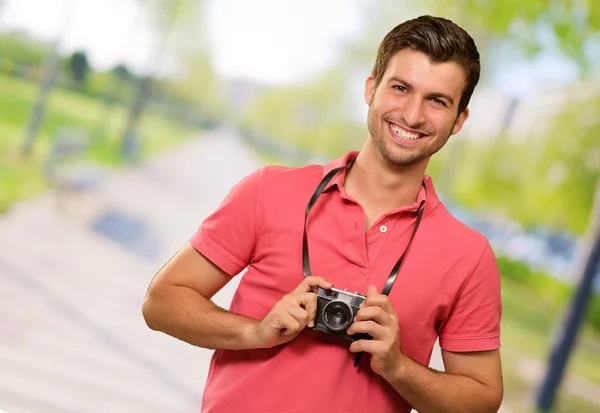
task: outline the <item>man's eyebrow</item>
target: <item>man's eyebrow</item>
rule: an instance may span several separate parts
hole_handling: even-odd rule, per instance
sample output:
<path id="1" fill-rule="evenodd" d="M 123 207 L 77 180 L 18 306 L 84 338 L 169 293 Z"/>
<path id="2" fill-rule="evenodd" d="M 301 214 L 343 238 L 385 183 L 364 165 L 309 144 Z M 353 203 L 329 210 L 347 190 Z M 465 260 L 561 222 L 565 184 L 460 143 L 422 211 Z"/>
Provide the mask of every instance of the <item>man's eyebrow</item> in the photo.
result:
<path id="1" fill-rule="evenodd" d="M 408 89 L 412 89 L 413 87 L 410 83 L 404 80 L 399 78 L 400 77 L 392 76 L 388 81 L 388 83 L 396 82 L 401 83 L 407 87 Z"/>
<path id="2" fill-rule="evenodd" d="M 433 98 L 443 98 L 447 100 L 450 104 L 450 106 L 454 106 L 454 99 L 450 96 L 446 94 L 439 92 L 433 92 L 428 95 L 428 97 Z M 397 82 L 403 84 L 406 88 L 410 90 L 413 89 L 413 85 L 408 82 L 398 77 L 394 76 L 388 80 L 388 84 L 389 83 Z"/>

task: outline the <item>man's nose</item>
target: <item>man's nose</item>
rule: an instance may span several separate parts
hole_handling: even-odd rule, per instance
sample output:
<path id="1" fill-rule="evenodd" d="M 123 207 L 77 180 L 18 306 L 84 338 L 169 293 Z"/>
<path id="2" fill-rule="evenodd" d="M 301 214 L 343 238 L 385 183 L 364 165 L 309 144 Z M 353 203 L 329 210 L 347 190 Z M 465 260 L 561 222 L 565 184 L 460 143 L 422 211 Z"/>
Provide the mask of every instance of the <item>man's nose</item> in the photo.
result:
<path id="1" fill-rule="evenodd" d="M 405 101 L 404 110 L 403 116 L 409 127 L 417 128 L 424 123 L 424 111 L 423 104 L 422 100 L 418 98 L 413 96 Z"/>

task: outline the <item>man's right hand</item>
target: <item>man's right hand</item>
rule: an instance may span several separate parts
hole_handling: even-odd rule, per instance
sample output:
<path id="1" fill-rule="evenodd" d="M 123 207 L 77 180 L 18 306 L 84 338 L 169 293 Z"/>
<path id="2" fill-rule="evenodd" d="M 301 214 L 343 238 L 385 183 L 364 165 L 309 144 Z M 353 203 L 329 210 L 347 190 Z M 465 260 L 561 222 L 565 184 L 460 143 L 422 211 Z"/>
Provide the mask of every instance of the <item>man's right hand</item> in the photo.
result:
<path id="1" fill-rule="evenodd" d="M 313 292 L 313 288 L 317 286 L 326 289 L 332 288 L 332 284 L 321 277 L 313 276 L 308 276 L 290 293 L 284 296 L 261 321 L 257 323 L 254 329 L 253 334 L 257 344 L 255 348 L 269 348 L 289 342 L 299 335 L 306 326 L 313 327 L 317 308 L 317 295 Z"/>

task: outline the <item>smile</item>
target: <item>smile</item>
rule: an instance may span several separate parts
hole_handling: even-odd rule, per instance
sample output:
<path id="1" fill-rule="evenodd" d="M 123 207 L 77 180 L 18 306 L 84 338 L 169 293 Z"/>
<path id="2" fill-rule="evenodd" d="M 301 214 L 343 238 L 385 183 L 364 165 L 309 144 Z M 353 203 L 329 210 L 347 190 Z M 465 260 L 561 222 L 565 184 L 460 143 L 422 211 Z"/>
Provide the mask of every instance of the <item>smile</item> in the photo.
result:
<path id="1" fill-rule="evenodd" d="M 401 127 L 401 126 L 388 122 L 391 130 L 397 137 L 402 139 L 405 140 L 415 141 L 425 136 L 427 136 L 426 135 L 418 133 L 410 132 Z"/>

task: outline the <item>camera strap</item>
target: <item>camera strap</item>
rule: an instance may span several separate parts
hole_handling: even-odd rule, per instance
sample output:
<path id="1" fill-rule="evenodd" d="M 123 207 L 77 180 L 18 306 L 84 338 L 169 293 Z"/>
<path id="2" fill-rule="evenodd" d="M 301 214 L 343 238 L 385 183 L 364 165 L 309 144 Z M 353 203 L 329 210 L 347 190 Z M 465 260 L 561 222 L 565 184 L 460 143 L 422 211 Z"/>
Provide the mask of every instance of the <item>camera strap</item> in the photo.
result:
<path id="1" fill-rule="evenodd" d="M 307 221 L 309 213 L 323 191 L 327 185 L 336 174 L 343 170 L 348 168 L 353 164 L 354 160 L 341 167 L 334 168 L 322 179 L 310 199 L 305 212 L 303 235 L 303 248 L 302 255 L 304 276 L 306 277 L 311 275 L 308 244 L 307 237 Z M 388 277 L 381 293 L 385 295 L 389 295 L 408 252 L 421 221 L 423 214 L 425 201 L 423 200 L 420 204 L 417 211 L 417 217 L 410 237 L 407 246 L 391 271 Z M 357 353 L 354 365 L 357 366 L 360 360 L 362 353 Z M 427 187 L 423 181 L 422 185 L 427 195 Z"/>
<path id="2" fill-rule="evenodd" d="M 303 236 L 303 248 L 302 255 L 304 276 L 306 277 L 311 275 L 307 235 L 307 219 L 310 211 L 327 185 L 336 174 L 342 170 L 350 167 L 354 161 L 350 161 L 346 165 L 331 170 L 320 182 L 308 203 L 305 214 Z"/>
<path id="3" fill-rule="evenodd" d="M 354 161 L 350 161 L 346 165 L 331 170 L 320 182 L 308 203 L 305 213 L 303 236 L 303 249 L 302 254 L 304 277 L 312 275 L 310 266 L 308 242 L 307 237 L 307 218 L 312 208 L 327 185 L 336 174 L 342 170 L 350 167 Z M 417 217 L 410 237 L 407 246 L 396 263 L 387 279 L 383 289 L 381 293 L 385 295 L 389 294 L 393 286 L 420 224 L 422 218 L 424 207 L 424 201 L 422 201 L 418 208 Z M 423 181 L 422 186 L 427 194 L 427 188 Z"/>

